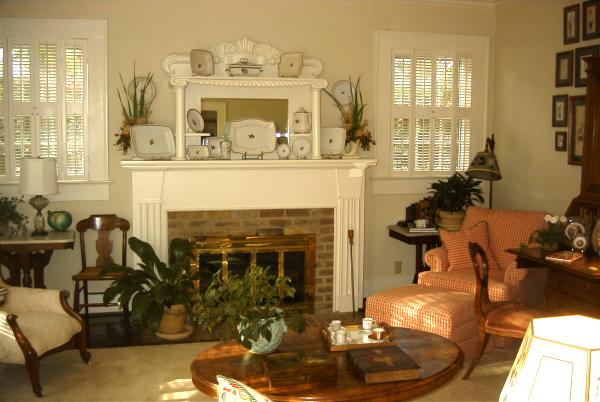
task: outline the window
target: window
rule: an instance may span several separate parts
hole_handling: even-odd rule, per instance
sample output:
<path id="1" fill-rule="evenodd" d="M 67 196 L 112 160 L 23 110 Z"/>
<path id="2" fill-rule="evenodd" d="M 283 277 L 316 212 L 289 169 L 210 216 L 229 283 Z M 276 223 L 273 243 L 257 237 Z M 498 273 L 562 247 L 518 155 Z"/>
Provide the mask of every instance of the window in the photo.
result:
<path id="1" fill-rule="evenodd" d="M 108 199 L 108 164 L 106 122 L 106 22 L 94 20 L 66 20 L 0 19 L 0 184 L 18 184 L 22 157 L 51 157 L 57 159 L 57 171 L 62 199 Z"/>
<path id="2" fill-rule="evenodd" d="M 474 146 L 482 145 L 485 138 L 485 110 L 487 86 L 488 40 L 482 37 L 384 32 L 378 32 L 377 37 L 377 110 L 376 131 L 378 143 L 377 152 L 378 164 L 375 170 L 375 178 L 406 177 L 437 177 L 450 175 L 457 171 L 464 171 L 469 165 Z"/>

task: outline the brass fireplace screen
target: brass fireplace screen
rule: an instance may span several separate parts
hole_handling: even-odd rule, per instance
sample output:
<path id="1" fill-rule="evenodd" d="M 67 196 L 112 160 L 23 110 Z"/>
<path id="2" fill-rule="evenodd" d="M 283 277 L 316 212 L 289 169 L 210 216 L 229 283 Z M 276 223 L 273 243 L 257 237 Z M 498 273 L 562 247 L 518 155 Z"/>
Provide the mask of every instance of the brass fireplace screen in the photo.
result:
<path id="1" fill-rule="evenodd" d="M 292 286 L 297 290 L 293 299 L 285 304 L 306 311 L 313 311 L 314 299 L 315 237 L 312 233 L 299 235 L 261 236 L 227 237 L 196 237 L 190 239 L 193 257 L 191 264 L 193 270 L 199 269 L 204 273 L 215 274 L 220 268 L 223 275 L 234 274 L 241 275 L 251 264 L 269 268 L 270 272 L 280 276 L 285 275 L 291 278 Z"/>

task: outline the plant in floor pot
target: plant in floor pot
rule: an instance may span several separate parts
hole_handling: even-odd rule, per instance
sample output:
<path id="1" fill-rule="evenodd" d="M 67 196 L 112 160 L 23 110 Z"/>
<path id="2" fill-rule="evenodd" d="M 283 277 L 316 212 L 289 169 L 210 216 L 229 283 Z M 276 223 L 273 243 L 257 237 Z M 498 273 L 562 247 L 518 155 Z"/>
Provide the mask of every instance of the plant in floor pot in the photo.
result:
<path id="1" fill-rule="evenodd" d="M 305 327 L 305 320 L 298 311 L 282 309 L 282 301 L 288 297 L 293 297 L 295 290 L 290 284 L 291 278 L 283 276 L 276 277 L 270 274 L 267 269 L 259 266 L 251 266 L 240 276 L 230 273 L 225 274 L 220 270 L 213 275 L 212 279 L 198 301 L 193 308 L 196 322 L 203 328 L 211 332 L 217 333 L 221 339 L 226 340 L 235 338 L 245 347 L 256 353 L 269 353 L 276 350 L 288 328 L 301 333 Z"/>
<path id="2" fill-rule="evenodd" d="M 169 251 L 169 264 L 162 262 L 155 253 L 151 245 L 133 236 L 128 242 L 131 249 L 140 258 L 139 269 L 112 264 L 103 268 L 103 273 L 115 272 L 122 274 L 104 291 L 104 302 L 109 302 L 117 297 L 122 306 L 131 302 L 131 311 L 134 320 L 155 330 L 157 336 L 167 339 L 178 339 L 187 336 L 191 333 L 191 326 L 185 326 L 195 292 L 194 280 L 199 279 L 199 274 L 190 272 L 190 246 L 188 240 L 178 239 L 173 239 L 170 244 Z"/>
<path id="3" fill-rule="evenodd" d="M 457 172 L 452 176 L 447 179 L 443 179 L 431 184 L 429 189 L 433 196 L 430 203 L 430 209 L 439 227 L 451 231 L 460 230 L 465 213 L 466 207 L 479 203 L 483 203 L 482 189 L 479 186 L 481 182 Z"/>

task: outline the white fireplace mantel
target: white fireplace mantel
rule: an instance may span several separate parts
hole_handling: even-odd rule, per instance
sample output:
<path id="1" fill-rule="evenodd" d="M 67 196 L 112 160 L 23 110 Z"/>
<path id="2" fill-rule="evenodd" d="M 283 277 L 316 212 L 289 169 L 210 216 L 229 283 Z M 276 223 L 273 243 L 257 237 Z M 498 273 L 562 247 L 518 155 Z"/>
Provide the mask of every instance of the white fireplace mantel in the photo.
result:
<path id="1" fill-rule="evenodd" d="M 365 170 L 377 162 L 372 159 L 318 160 L 167 161 L 153 161 L 123 160 L 121 165 L 132 172 L 132 234 L 152 244 L 162 260 L 167 258 L 167 212 L 172 211 L 187 211 L 304 208 L 335 208 L 333 311 L 350 311 L 352 307 L 352 293 L 348 231 L 354 230 L 354 246 L 352 253 L 354 266 L 355 304 L 361 306 L 363 295 L 364 202 Z"/>

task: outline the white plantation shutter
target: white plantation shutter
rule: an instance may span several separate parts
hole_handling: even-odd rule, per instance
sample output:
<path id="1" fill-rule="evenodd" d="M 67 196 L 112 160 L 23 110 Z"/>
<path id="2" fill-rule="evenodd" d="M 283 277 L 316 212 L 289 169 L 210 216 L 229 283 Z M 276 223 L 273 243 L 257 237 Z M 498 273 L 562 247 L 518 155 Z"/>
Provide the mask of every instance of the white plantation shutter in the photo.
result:
<path id="1" fill-rule="evenodd" d="M 391 172 L 422 175 L 444 175 L 466 170 L 469 165 L 471 140 L 470 113 L 472 90 L 472 58 L 454 53 L 413 51 L 394 50 L 392 58 L 392 103 L 390 107 L 392 123 L 391 160 Z"/>
<path id="2" fill-rule="evenodd" d="M 410 132 L 409 119 L 403 118 L 395 118 L 393 128 L 393 157 L 392 159 L 395 170 L 407 172 L 409 170 Z"/>
<path id="3" fill-rule="evenodd" d="M 5 129 L 4 116 L 0 116 L 0 176 L 6 175 L 6 166 L 7 160 L 6 156 L 7 154 Z"/>
<path id="4" fill-rule="evenodd" d="M 84 114 L 85 88 L 84 51 L 84 43 L 66 45 L 65 52 L 65 83 L 66 117 L 66 172 L 67 176 L 84 176 L 86 163 L 85 153 L 85 123 Z"/>
<path id="5" fill-rule="evenodd" d="M 27 103 L 31 101 L 31 66 L 32 62 L 31 47 L 29 44 L 18 44 L 11 47 L 12 71 L 12 101 L 15 102 Z"/>
<path id="6" fill-rule="evenodd" d="M 0 177 L 6 176 L 6 166 L 8 162 L 7 153 L 6 141 L 5 120 L 6 113 L 5 98 L 5 66 L 4 46 L 2 45 L 3 41 L 0 40 Z"/>
<path id="7" fill-rule="evenodd" d="M 20 160 L 23 158 L 32 156 L 32 119 L 31 115 L 18 115 L 13 117 L 12 133 L 13 137 L 13 147 L 14 167 L 15 175 L 19 177 L 20 171 Z"/>

